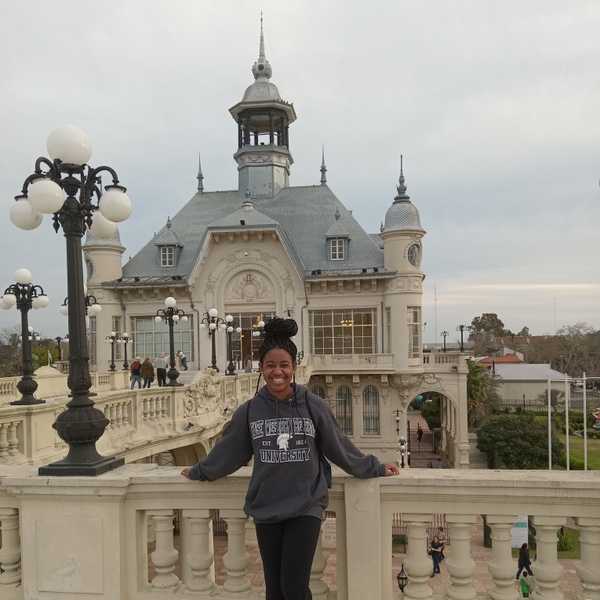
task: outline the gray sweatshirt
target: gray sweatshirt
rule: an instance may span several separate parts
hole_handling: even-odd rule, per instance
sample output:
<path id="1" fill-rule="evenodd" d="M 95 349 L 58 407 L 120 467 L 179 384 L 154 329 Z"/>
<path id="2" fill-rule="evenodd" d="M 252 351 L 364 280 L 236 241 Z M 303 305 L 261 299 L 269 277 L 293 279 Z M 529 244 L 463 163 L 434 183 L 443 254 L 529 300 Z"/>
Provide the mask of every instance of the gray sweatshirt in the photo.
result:
<path id="1" fill-rule="evenodd" d="M 255 458 L 244 509 L 258 523 L 278 522 L 298 516 L 314 516 L 320 518 L 328 503 L 328 489 L 324 469 L 321 463 L 319 448 L 327 458 L 349 474 L 359 478 L 384 476 L 385 468 L 373 455 L 365 455 L 343 434 L 327 404 L 303 386 L 297 386 L 295 394 L 287 400 L 276 400 L 264 386 L 254 398 L 241 405 L 234 413 L 222 436 L 208 456 L 192 467 L 189 478 L 196 480 L 216 480 L 233 472 Z M 310 413 L 305 403 L 309 401 Z"/>

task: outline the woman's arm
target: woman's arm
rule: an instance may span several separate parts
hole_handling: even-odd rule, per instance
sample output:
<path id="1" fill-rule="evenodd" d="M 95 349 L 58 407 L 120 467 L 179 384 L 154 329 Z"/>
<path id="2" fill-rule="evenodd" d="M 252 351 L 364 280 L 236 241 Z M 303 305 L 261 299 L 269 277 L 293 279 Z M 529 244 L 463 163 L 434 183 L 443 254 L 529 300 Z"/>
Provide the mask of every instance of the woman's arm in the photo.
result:
<path id="1" fill-rule="evenodd" d="M 181 474 L 185 477 L 192 480 L 207 480 L 212 481 L 223 477 L 235 471 L 249 462 L 253 452 L 248 429 L 246 415 L 247 407 L 245 403 L 236 410 L 230 422 L 224 429 L 222 437 L 206 457 L 190 468 L 182 469 Z"/>

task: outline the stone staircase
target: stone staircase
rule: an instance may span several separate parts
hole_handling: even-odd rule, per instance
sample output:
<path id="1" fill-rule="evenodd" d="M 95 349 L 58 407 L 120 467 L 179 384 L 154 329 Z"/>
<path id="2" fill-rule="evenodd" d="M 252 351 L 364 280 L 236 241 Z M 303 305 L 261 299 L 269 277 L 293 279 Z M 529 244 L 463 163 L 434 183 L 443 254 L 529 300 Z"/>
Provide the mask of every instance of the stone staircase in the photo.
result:
<path id="1" fill-rule="evenodd" d="M 433 435 L 425 419 L 421 416 L 420 412 L 413 412 L 408 414 L 409 428 L 409 438 L 411 465 L 412 468 L 441 468 L 443 465 L 441 457 L 433 451 Z M 419 424 L 423 430 L 423 436 L 419 444 L 417 433 Z"/>

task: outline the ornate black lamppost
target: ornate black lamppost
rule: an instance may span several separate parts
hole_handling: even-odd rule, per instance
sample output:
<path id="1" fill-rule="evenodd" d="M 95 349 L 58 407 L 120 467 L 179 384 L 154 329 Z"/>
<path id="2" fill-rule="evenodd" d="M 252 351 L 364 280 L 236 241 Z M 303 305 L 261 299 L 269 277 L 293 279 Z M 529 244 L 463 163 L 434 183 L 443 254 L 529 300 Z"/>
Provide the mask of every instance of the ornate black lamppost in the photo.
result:
<path id="1" fill-rule="evenodd" d="M 467 331 L 467 332 L 471 330 L 473 328 L 469 325 L 461 324 L 457 326 L 457 331 L 461 332 L 460 333 L 460 353 L 464 352 L 464 332 Z"/>
<path id="2" fill-rule="evenodd" d="M 117 344 L 119 340 L 119 336 L 113 330 L 110 335 L 106 336 L 105 341 L 111 345 L 111 362 L 109 366 L 109 370 L 113 372 L 116 370 L 115 362 L 115 344 Z"/>
<path id="3" fill-rule="evenodd" d="M 166 372 L 169 379 L 168 385 L 175 386 L 184 384 L 177 382 L 179 373 L 175 366 L 174 333 L 174 324 L 180 321 L 184 322 L 188 322 L 188 315 L 182 310 L 176 308 L 176 299 L 172 297 L 168 297 L 164 300 L 165 308 L 156 310 L 155 322 L 159 322 L 163 321 L 168 324 L 169 333 L 170 369 Z"/>
<path id="4" fill-rule="evenodd" d="M 65 411 L 58 416 L 53 426 L 70 448 L 65 459 L 39 469 L 40 475 L 97 475 L 124 464 L 123 458 L 104 458 L 96 451 L 96 442 L 102 435 L 109 421 L 95 406 L 89 391 L 91 386 L 85 318 L 85 296 L 83 279 L 81 239 L 87 229 L 92 226 L 94 213 L 98 210 L 110 221 L 118 222 L 126 220 L 131 212 L 131 202 L 125 193 L 126 189 L 119 184 L 117 173 L 109 166 L 93 168 L 87 164 L 91 154 L 91 146 L 87 135 L 77 128 L 69 126 L 54 130 L 48 138 L 47 147 L 50 158 L 41 157 L 36 160 L 34 173 L 27 177 L 10 211 L 11 222 L 23 229 L 34 229 L 42 222 L 42 214 L 51 214 L 55 231 L 62 227 L 66 240 L 67 268 L 67 289 L 69 300 L 68 317 L 70 345 L 68 385 L 71 391 L 71 399 Z M 101 178 L 106 173 L 113 182 L 103 188 Z"/>
<path id="5" fill-rule="evenodd" d="M 233 326 L 234 317 L 231 315 L 226 315 L 225 320 L 226 324 L 227 342 L 227 348 L 228 366 L 226 371 L 226 375 L 235 375 L 235 366 L 233 360 L 233 353 L 232 336 L 234 331 L 239 334 L 242 330 L 240 326 Z"/>
<path id="6" fill-rule="evenodd" d="M 445 330 L 441 332 L 441 336 L 443 337 L 443 352 L 445 352 L 447 351 L 446 338 L 448 337 L 449 333 L 449 332 Z"/>
<path id="7" fill-rule="evenodd" d="M 63 341 L 67 343 L 69 339 L 67 335 L 63 337 L 59 336 L 55 337 L 55 341 L 57 342 L 58 358 L 59 361 L 62 361 L 62 345 L 61 345 Z"/>
<path id="8" fill-rule="evenodd" d="M 226 319 L 229 315 L 224 319 L 218 316 L 218 312 L 216 308 L 211 308 L 200 321 L 200 327 L 204 328 L 208 327 L 208 333 L 211 340 L 211 364 L 210 368 L 219 373 L 219 369 L 216 362 L 216 335 L 218 328 L 225 329 L 227 328 L 227 323 Z"/>
<path id="9" fill-rule="evenodd" d="M 33 378 L 33 367 L 31 341 L 35 338 L 35 333 L 28 323 L 28 312 L 32 309 L 44 308 L 48 306 L 49 300 L 41 286 L 32 284 L 32 275 L 28 269 L 18 269 L 15 274 L 15 283 L 6 288 L 2 297 L 0 306 L 5 309 L 17 308 L 21 313 L 22 364 L 22 377 L 16 387 L 22 395 L 21 399 L 10 403 L 14 405 L 29 405 L 40 404 L 46 401 L 34 398 L 34 393 L 38 387 L 37 383 Z"/>
<path id="10" fill-rule="evenodd" d="M 128 370 L 129 367 L 127 351 L 127 345 L 130 341 L 130 337 L 128 333 L 126 332 L 125 332 L 120 335 L 119 343 L 123 344 L 124 351 L 124 355 L 123 370 Z"/>
<path id="11" fill-rule="evenodd" d="M 400 468 L 405 468 L 405 463 L 409 457 L 410 453 L 408 450 L 406 439 L 400 435 L 400 410 L 398 409 L 394 411 L 396 423 L 396 433 L 398 437 L 399 451 L 399 458 L 400 456 L 399 464 Z M 406 463 L 409 464 L 409 462 Z"/>
<path id="12" fill-rule="evenodd" d="M 85 307 L 85 312 L 86 316 L 95 316 L 103 310 L 101 305 L 97 303 L 95 296 L 91 295 L 85 295 L 84 301 Z M 65 297 L 63 304 L 59 307 L 59 311 L 63 316 L 68 316 L 68 297 Z"/>

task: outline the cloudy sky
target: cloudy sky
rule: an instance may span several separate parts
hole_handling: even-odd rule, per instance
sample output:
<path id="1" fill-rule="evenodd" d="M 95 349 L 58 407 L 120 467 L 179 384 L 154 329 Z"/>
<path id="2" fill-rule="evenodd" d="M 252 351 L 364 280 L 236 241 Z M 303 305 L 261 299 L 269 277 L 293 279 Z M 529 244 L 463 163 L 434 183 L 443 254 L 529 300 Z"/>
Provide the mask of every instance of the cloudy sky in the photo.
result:
<path id="1" fill-rule="evenodd" d="M 289 132 L 294 159 L 291 185 L 318 183 L 321 145 L 325 143 L 329 185 L 369 232 L 376 232 L 395 193 L 400 153 L 404 154 L 408 190 L 427 231 L 424 246 L 426 340 L 432 341 L 444 328 L 452 332 L 481 312 L 496 312 L 513 331 L 527 325 L 536 333 L 549 333 L 564 324 L 585 321 L 600 328 L 599 228 L 600 218 L 600 2 L 531 0 L 431 2 L 293 1 L 124 0 L 116 2 L 54 0 L 51 4 L 27 1 L 2 5 L 0 23 L 1 88 L 0 99 L 0 215 L 0 284 L 10 284 L 15 268 L 27 266 L 52 297 L 50 308 L 32 315 L 33 325 L 47 335 L 63 334 L 67 325 L 56 310 L 66 293 L 64 239 L 52 231 L 48 218 L 34 233 L 17 230 L 8 222 L 8 208 L 37 156 L 45 153 L 46 135 L 55 127 L 72 122 L 88 132 L 95 148 L 91 163 L 114 165 L 135 203 L 134 216 L 120 228 L 123 241 L 132 255 L 195 193 L 198 151 L 202 153 L 206 189 L 235 189 L 238 175 L 232 158 L 238 134 L 227 109 L 238 101 L 252 78 L 250 67 L 257 55 L 259 12 L 264 9 L 267 56 L 282 96 L 293 103 L 299 116 Z M 0 313 L 0 328 L 16 324 L 16 312 Z"/>

